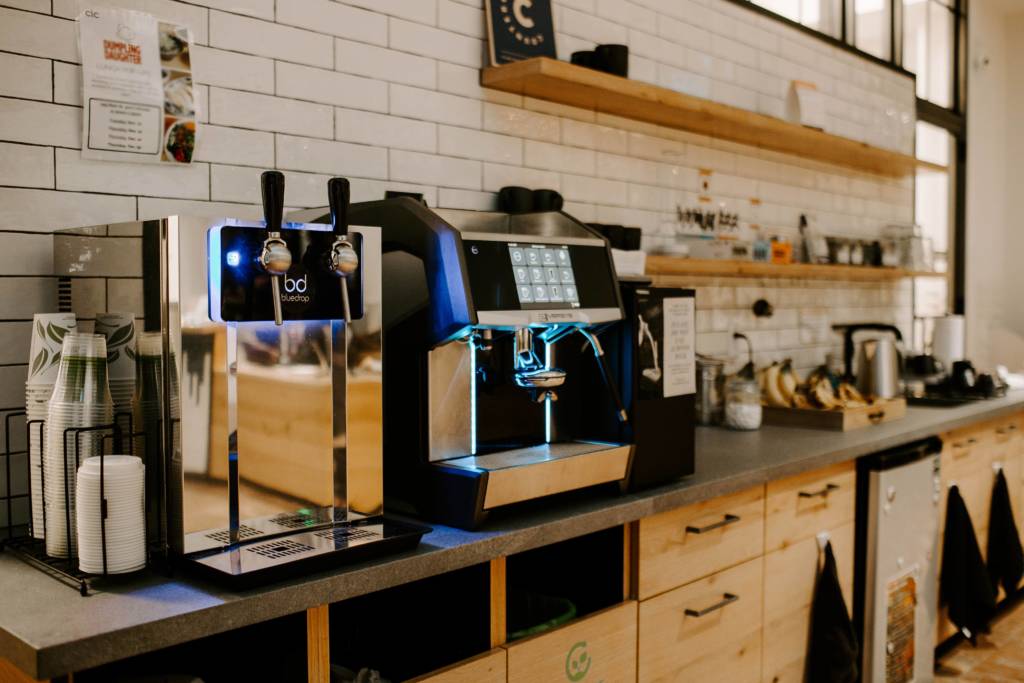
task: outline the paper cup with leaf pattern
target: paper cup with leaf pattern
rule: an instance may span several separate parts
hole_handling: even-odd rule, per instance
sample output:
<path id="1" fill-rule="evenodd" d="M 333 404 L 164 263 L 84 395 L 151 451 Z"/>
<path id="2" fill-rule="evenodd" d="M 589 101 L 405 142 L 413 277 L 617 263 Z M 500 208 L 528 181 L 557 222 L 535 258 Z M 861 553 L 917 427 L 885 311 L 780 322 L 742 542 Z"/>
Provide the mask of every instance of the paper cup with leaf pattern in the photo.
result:
<path id="1" fill-rule="evenodd" d="M 74 313 L 45 313 L 34 315 L 33 321 L 27 385 L 52 387 L 56 380 L 64 335 L 78 330 Z"/>
<path id="2" fill-rule="evenodd" d="M 107 363 L 110 380 L 130 379 L 134 383 L 135 373 L 135 355 L 136 337 L 134 314 L 129 312 L 108 312 L 96 314 L 94 333 L 103 335 L 106 339 L 107 349 Z"/>

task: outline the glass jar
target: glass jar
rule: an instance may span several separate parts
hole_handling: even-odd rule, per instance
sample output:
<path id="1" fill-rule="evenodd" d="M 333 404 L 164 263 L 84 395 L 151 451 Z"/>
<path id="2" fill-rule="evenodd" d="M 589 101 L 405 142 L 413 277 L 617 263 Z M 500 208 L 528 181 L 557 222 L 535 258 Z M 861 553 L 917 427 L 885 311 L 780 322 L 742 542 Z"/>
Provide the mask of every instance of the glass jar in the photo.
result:
<path id="1" fill-rule="evenodd" d="M 723 377 L 724 361 L 708 357 L 698 356 L 697 361 L 697 382 L 696 415 L 698 424 L 706 426 L 721 424 L 724 404 L 723 387 Z"/>
<path id="2" fill-rule="evenodd" d="M 761 392 L 757 381 L 742 374 L 732 375 L 727 381 L 725 389 L 725 416 L 724 423 L 726 427 L 736 430 L 756 430 L 760 428 L 762 420 Z"/>

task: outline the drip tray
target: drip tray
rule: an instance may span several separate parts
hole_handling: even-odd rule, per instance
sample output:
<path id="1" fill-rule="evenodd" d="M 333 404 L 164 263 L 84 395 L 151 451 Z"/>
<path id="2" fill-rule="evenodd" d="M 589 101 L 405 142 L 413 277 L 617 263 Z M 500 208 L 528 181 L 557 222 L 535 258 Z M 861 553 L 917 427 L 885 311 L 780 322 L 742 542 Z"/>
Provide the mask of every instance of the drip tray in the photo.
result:
<path id="1" fill-rule="evenodd" d="M 484 496 L 483 509 L 489 509 L 599 484 L 623 480 L 627 475 L 632 449 L 629 445 L 589 441 L 573 441 L 541 445 L 475 456 L 468 456 L 432 463 L 435 467 L 460 470 L 486 475 L 486 490 Z"/>
<path id="2" fill-rule="evenodd" d="M 325 529 L 299 531 L 269 539 L 241 543 L 233 547 L 212 552 L 191 555 L 183 558 L 185 566 L 232 587 L 242 588 L 301 574 L 307 574 L 342 564 L 363 560 L 416 547 L 424 534 L 430 531 L 428 527 L 394 520 L 386 517 L 374 517 L 335 525 Z"/>

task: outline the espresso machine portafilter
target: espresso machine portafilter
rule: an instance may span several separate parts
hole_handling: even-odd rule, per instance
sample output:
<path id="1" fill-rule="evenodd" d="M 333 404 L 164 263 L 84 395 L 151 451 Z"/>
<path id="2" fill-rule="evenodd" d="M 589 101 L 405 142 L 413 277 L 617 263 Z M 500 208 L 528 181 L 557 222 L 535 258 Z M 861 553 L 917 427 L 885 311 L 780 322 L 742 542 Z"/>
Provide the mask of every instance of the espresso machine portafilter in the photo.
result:
<path id="1" fill-rule="evenodd" d="M 82 272 L 83 256 L 101 248 L 119 253 L 107 275 L 136 288 L 145 330 L 161 337 L 160 419 L 146 423 L 146 467 L 163 473 L 162 544 L 179 563 L 238 587 L 415 545 L 428 529 L 385 517 L 383 501 L 380 229 L 347 225 L 348 182 L 340 178 L 330 180 L 328 198 L 335 219 L 331 225 L 283 222 L 284 175 L 272 170 L 262 175 L 264 221 L 178 217 L 57 232 L 54 257 L 59 272 L 70 279 L 96 274 Z"/>

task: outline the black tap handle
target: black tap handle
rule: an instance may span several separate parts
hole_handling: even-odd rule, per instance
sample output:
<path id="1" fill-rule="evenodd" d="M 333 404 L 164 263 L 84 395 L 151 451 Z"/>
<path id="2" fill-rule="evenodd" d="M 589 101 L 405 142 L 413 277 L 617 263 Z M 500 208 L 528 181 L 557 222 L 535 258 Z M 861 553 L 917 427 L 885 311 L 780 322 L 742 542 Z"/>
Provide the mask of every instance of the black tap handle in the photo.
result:
<path id="1" fill-rule="evenodd" d="M 268 233 L 277 233 L 281 231 L 283 216 L 285 179 L 283 174 L 278 171 L 264 171 L 261 177 L 262 197 L 265 223 Z"/>
<path id="2" fill-rule="evenodd" d="M 351 193 L 349 179 L 341 177 L 335 177 L 328 180 L 328 191 L 329 205 L 333 229 L 335 236 L 341 236 L 348 234 L 348 211 Z"/>

